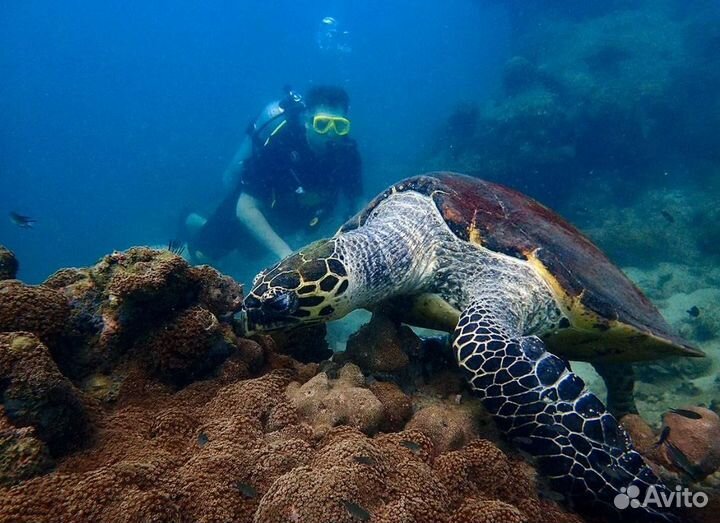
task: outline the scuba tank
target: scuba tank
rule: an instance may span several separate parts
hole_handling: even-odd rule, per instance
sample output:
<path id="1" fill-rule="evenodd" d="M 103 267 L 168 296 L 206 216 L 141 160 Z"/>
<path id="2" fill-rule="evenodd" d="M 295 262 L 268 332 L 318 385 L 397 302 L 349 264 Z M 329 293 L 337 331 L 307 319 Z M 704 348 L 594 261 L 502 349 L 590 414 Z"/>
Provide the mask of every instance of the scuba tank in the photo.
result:
<path id="1" fill-rule="evenodd" d="M 296 121 L 300 114 L 305 109 L 305 105 L 300 94 L 295 91 L 289 86 L 285 86 L 284 89 L 286 96 L 269 104 L 264 108 L 256 119 L 248 126 L 247 133 L 251 137 L 254 148 L 260 149 L 266 146 L 275 134 L 291 121 Z"/>
<path id="2" fill-rule="evenodd" d="M 254 153 L 259 153 L 281 129 L 287 125 L 299 125 L 299 117 L 306 107 L 301 95 L 286 84 L 283 89 L 285 93 L 285 97 L 269 104 L 263 109 L 258 117 L 249 125 L 247 132 L 250 137 Z M 294 169 L 290 169 L 290 174 L 297 184 L 295 192 L 301 194 L 305 193 L 302 183 Z"/>

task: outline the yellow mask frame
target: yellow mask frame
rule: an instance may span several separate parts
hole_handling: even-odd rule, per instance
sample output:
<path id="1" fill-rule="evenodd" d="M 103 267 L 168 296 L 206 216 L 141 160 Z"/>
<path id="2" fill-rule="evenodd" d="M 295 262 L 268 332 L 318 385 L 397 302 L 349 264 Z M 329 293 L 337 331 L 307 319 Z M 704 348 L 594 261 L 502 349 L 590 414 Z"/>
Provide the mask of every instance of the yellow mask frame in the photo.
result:
<path id="1" fill-rule="evenodd" d="M 332 130 L 339 136 L 345 136 L 349 134 L 351 125 L 350 120 L 344 117 L 320 114 L 313 117 L 312 124 L 313 130 L 317 133 L 323 135 L 328 133 Z"/>

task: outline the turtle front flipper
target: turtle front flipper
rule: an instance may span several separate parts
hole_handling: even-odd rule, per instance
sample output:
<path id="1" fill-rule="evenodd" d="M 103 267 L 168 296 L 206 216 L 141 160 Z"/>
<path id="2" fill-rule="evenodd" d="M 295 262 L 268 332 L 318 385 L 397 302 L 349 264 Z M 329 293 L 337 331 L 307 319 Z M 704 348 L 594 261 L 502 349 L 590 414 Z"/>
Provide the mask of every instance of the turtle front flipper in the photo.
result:
<path id="1" fill-rule="evenodd" d="M 672 514 L 662 513 L 650 507 L 626 508 L 622 513 L 613 506 L 613 500 L 631 486 L 639 488 L 641 501 L 650 486 L 659 494 L 670 495 L 669 491 L 646 464 L 640 454 L 634 450 L 626 433 L 595 395 L 586 390 L 583 380 L 568 370 L 562 359 L 546 351 L 543 342 L 535 336 L 523 336 L 513 322 L 514 315 L 504 314 L 485 303 L 475 302 L 462 313 L 455 332 L 453 346 L 457 360 L 472 388 L 480 397 L 485 407 L 494 417 L 498 426 L 516 447 L 532 455 L 540 472 L 548 478 L 553 488 L 568 497 L 580 508 L 603 508 L 617 517 L 623 516 L 632 521 L 674 521 Z"/>

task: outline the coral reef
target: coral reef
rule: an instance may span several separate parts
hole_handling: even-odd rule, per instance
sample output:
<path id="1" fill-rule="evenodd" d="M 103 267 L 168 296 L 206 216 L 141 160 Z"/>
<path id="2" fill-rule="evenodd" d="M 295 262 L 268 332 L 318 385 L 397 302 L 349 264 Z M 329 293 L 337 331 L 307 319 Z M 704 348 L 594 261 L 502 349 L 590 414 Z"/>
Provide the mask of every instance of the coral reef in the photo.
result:
<path id="1" fill-rule="evenodd" d="M 62 293 L 44 286 L 33 286 L 27 285 L 17 280 L 1 280 L 0 286 L 0 332 L 27 331 L 36 334 L 41 341 L 49 346 L 51 350 L 56 348 L 66 330 L 71 311 L 70 307 Z"/>
<path id="2" fill-rule="evenodd" d="M 71 311 L 64 332 L 72 340 L 59 350 L 49 344 L 62 369 L 74 378 L 80 379 L 95 374 L 119 374 L 112 370 L 121 367 L 132 352 L 142 352 L 152 361 L 158 372 L 181 383 L 190 379 L 188 368 L 193 367 L 193 372 L 202 372 L 193 364 L 207 357 L 209 366 L 228 354 L 226 338 L 234 338 L 231 332 L 220 327 L 219 322 L 241 309 L 242 289 L 237 283 L 209 267 L 191 267 L 179 256 L 171 252 L 142 248 L 134 248 L 124 252 L 116 252 L 103 258 L 95 266 L 85 269 L 64 269 L 51 276 L 41 287 L 62 295 Z M 199 345 L 187 346 L 188 340 L 203 329 L 207 329 L 213 340 L 205 340 Z"/>
<path id="3" fill-rule="evenodd" d="M 34 335 L 24 332 L 0 334 L 0 378 L 4 416 L 19 428 L 31 426 L 40 440 L 45 442 L 54 455 L 78 446 L 87 431 L 87 417 L 77 390 L 70 380 L 61 374 L 51 357 L 48 350 Z"/>
<path id="4" fill-rule="evenodd" d="M 379 429 L 384 432 L 393 432 L 401 430 L 413 414 L 413 408 L 412 399 L 401 390 L 399 386 L 392 382 L 378 381 L 373 381 L 368 385 L 371 391 L 383 406 L 384 414 Z"/>
<path id="5" fill-rule="evenodd" d="M 352 353 L 331 362 L 300 362 L 288 353 L 280 340 L 265 336 L 248 339 L 236 337 L 227 321 L 241 299 L 241 288 L 208 268 L 191 268 L 165 252 L 137 249 L 105 257 L 95 268 L 60 271 L 36 291 L 65 297 L 71 313 L 54 351 L 34 333 L 20 331 L 0 334 L 0 521 L 26 522 L 127 521 L 270 522 L 311 521 L 406 523 L 533 522 L 580 523 L 585 520 L 562 505 L 561 494 L 547 490 L 531 465 L 505 447 L 479 401 L 468 396 L 439 339 L 422 340 L 383 319 L 372 320 L 387 339 L 373 335 L 367 327 L 355 339 Z M 23 296 L 27 287 L 14 285 L 8 287 Z M 357 356 L 366 369 L 350 362 Z M 141 314 L 146 303 L 152 315 Z M 646 427 L 648 442 L 655 435 Z M 111 319 L 114 331 L 105 332 Z"/>
<path id="6" fill-rule="evenodd" d="M 510 2 L 507 11 L 512 31 L 511 56 L 504 67 L 500 92 L 477 109 L 468 103 L 451 115 L 437 136 L 433 165 L 468 172 L 509 184 L 556 206 L 582 191 L 582 180 L 612 178 L 616 197 L 630 200 L 639 188 L 663 176 L 681 185 L 690 178 L 711 178 L 691 173 L 706 162 L 719 160 L 720 142 L 715 131 L 720 124 L 716 93 L 720 85 L 720 58 L 715 51 L 718 39 L 717 6 L 705 1 L 689 9 L 680 0 L 603 2 L 601 8 L 587 2 L 570 5 L 554 2 Z M 710 249 L 718 248 L 711 242 L 707 243 Z"/>
<path id="7" fill-rule="evenodd" d="M 373 374 L 392 373 L 404 369 L 410 362 L 405 350 L 412 351 L 412 344 L 419 344 L 416 335 L 406 326 L 398 326 L 385 316 L 374 314 L 369 322 L 363 326 L 347 340 L 345 357 L 359 365 L 364 371 Z"/>
<path id="8" fill-rule="evenodd" d="M 108 410 L 98 423 L 96 441 L 92 447 L 60 459 L 55 470 L 9 489 L 0 487 L 0 521 L 138 521 L 157 520 L 196 521 L 355 521 L 368 517 L 385 522 L 414 521 L 494 521 L 498 517 L 512 515 L 520 521 L 583 521 L 536 492 L 533 468 L 507 456 L 491 442 L 477 439 L 465 447 L 449 453 L 440 451 L 423 431 L 410 429 L 371 437 L 350 426 L 331 427 L 321 438 L 303 420 L 304 416 L 291 398 L 297 371 L 268 369 L 258 378 L 197 381 L 178 392 L 154 380 L 152 373 L 138 373 L 126 379 L 117 402 L 119 408 Z M 340 372 L 342 379 L 361 388 L 359 371 L 351 366 Z M 220 375 L 233 376 L 231 357 L 222 366 Z M 261 346 L 248 341 L 254 352 Z M 272 354 L 264 354 L 265 361 L 273 361 Z"/>
<path id="9" fill-rule="evenodd" d="M 234 336 L 229 326 L 222 326 L 214 314 L 200 306 L 194 306 L 183 311 L 176 317 L 166 323 L 163 329 L 154 330 L 147 338 L 137 343 L 134 350 L 147 355 L 151 361 L 150 366 L 157 374 L 169 381 L 179 384 L 190 382 L 212 370 L 232 352 Z"/>
<path id="10" fill-rule="evenodd" d="M 11 425 L 3 429 L 3 482 L 9 483 L 46 469 L 57 458 L 86 444 L 92 435 L 92 419 L 99 407 L 116 401 L 124 388 L 133 382 L 125 382 L 139 368 L 177 388 L 212 372 L 232 353 L 233 362 L 244 376 L 258 366 L 257 355 L 244 356 L 246 344 L 238 342 L 229 325 L 218 320 L 233 314 L 241 305 L 243 289 L 233 281 L 208 267 L 192 268 L 181 258 L 170 252 L 138 248 L 104 257 L 97 265 L 86 269 L 65 269 L 50 277 L 43 285 L 29 286 L 17 280 L 0 280 L 0 398 L 3 409 L 2 417 Z"/>
<path id="11" fill-rule="evenodd" d="M 455 401 L 445 401 L 431 404 L 417 411 L 405 427 L 409 429 L 415 429 L 427 435 L 432 441 L 435 448 L 438 452 L 445 452 L 459 449 L 479 436 L 477 425 L 479 419 L 484 413 L 477 402 L 466 402 L 458 405 Z"/>
<path id="12" fill-rule="evenodd" d="M 340 369 L 337 380 L 329 379 L 326 373 L 321 372 L 304 384 L 292 382 L 287 390 L 287 394 L 300 415 L 306 422 L 312 425 L 316 434 L 323 434 L 333 427 L 341 424 L 356 428 L 367 434 L 372 434 L 377 431 L 384 412 L 383 404 L 370 390 L 364 387 L 365 379 L 361 371 L 357 366 L 350 364 Z"/>
<path id="13" fill-rule="evenodd" d="M 46 445 L 36 437 L 34 428 L 30 426 L 19 428 L 12 425 L 6 417 L 2 408 L 0 408 L 0 486 L 18 483 L 49 470 L 54 464 Z"/>
<path id="14" fill-rule="evenodd" d="M 12 251 L 1 245 L 0 246 L 0 280 L 13 279 L 16 277 L 19 266 L 17 259 Z"/>
<path id="15" fill-rule="evenodd" d="M 710 201 L 705 202 L 700 192 L 689 188 L 670 190 L 666 188 L 650 189 L 638 194 L 631 205 L 617 205 L 617 199 L 600 183 L 588 183 L 585 190 L 578 194 L 569 211 L 583 227 L 584 231 L 615 261 L 621 265 L 639 265 L 647 267 L 653 266 L 657 261 L 702 264 L 703 257 L 696 247 L 697 238 L 692 223 L 696 212 L 701 213 L 716 206 Z"/>

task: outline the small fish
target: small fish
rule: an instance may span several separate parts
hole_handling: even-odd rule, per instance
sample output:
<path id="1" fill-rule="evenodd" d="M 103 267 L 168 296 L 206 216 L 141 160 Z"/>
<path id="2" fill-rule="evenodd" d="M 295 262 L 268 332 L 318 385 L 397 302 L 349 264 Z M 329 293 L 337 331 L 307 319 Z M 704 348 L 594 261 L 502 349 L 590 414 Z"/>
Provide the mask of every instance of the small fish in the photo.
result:
<path id="1" fill-rule="evenodd" d="M 237 482 L 236 486 L 242 495 L 248 498 L 255 498 L 257 495 L 257 491 L 253 486 L 248 483 L 241 482 Z"/>
<path id="2" fill-rule="evenodd" d="M 362 455 L 358 455 L 360 456 L 354 456 L 353 459 L 356 462 L 365 465 L 372 466 L 376 465 L 377 462 L 372 458 L 368 456 Z"/>
<path id="3" fill-rule="evenodd" d="M 362 507 L 356 503 L 347 501 L 343 501 L 345 508 L 350 516 L 361 521 L 368 521 L 370 518 L 370 513 Z"/>
<path id="4" fill-rule="evenodd" d="M 686 311 L 691 317 L 695 318 L 699 316 L 700 312 L 699 308 L 696 306 L 692 306 L 691 308 Z"/>
<path id="5" fill-rule="evenodd" d="M 181 257 L 185 249 L 185 245 L 180 241 L 175 239 L 171 239 L 168 243 L 167 250 Z"/>
<path id="6" fill-rule="evenodd" d="M 407 448 L 415 454 L 419 454 L 422 450 L 422 449 L 421 445 L 409 440 L 401 440 L 400 444 L 405 447 Z"/>
<path id="7" fill-rule="evenodd" d="M 701 470 L 688 459 L 683 452 L 678 449 L 678 448 L 668 441 L 666 441 L 665 445 L 668 451 L 668 456 L 673 465 L 684 472 L 691 480 L 696 481 L 703 477 Z"/>
<path id="8" fill-rule="evenodd" d="M 690 410 L 684 409 L 676 409 L 672 408 L 674 409 L 670 409 L 670 412 L 684 417 L 689 419 L 696 420 L 702 419 L 702 415 L 701 415 L 696 412 Z"/>
<path id="9" fill-rule="evenodd" d="M 670 433 L 670 428 L 669 426 L 665 426 L 662 431 L 657 442 L 654 445 L 655 449 L 656 448 L 662 445 L 667 439 Z"/>
<path id="10" fill-rule="evenodd" d="M 660 210 L 660 214 L 670 223 L 675 223 L 675 220 L 673 216 L 666 210 Z"/>
<path id="11" fill-rule="evenodd" d="M 204 433 L 202 432 L 198 435 L 197 442 L 200 447 L 204 447 L 209 441 L 209 440 L 208 436 Z"/>
<path id="12" fill-rule="evenodd" d="M 9 214 L 11 222 L 15 225 L 21 228 L 26 228 L 24 229 L 32 228 L 37 221 L 28 216 L 21 215 L 15 212 L 10 212 Z"/>

